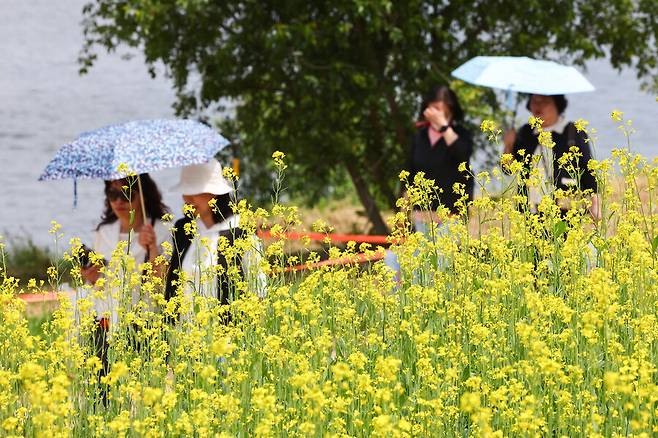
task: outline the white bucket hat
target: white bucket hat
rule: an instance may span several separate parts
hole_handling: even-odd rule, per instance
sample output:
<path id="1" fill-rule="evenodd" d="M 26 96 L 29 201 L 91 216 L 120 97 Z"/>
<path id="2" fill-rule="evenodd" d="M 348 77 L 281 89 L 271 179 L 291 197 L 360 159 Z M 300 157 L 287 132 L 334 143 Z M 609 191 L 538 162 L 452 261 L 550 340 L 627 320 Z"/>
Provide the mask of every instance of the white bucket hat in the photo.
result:
<path id="1" fill-rule="evenodd" d="M 221 195 L 229 193 L 233 191 L 233 185 L 223 177 L 222 167 L 217 160 L 213 159 L 206 163 L 186 166 L 182 168 L 180 180 L 178 184 L 171 189 L 181 192 L 184 195 L 195 195 L 205 193 L 209 193 L 215 195 Z"/>

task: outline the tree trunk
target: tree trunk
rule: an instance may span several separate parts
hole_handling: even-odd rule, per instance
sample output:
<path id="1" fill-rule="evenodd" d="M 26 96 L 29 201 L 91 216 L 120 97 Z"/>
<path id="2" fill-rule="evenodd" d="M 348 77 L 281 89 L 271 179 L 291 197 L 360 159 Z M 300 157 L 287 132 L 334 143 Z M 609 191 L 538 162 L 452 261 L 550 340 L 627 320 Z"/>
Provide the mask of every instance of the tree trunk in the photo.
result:
<path id="1" fill-rule="evenodd" d="M 400 118 L 400 109 L 393 93 L 389 90 L 387 94 L 387 100 L 391 117 L 395 127 L 395 131 L 396 139 L 401 148 L 405 151 L 405 158 L 408 154 L 410 136 Z M 403 197 L 405 189 L 404 186 L 401 186 L 398 195 L 392 197 L 394 198 L 391 204 L 392 211 L 398 211 L 397 202 L 399 198 Z M 405 168 L 407 164 L 406 160 L 403 161 Z M 408 170 L 403 167 L 400 169 Z"/>
<path id="2" fill-rule="evenodd" d="M 360 200 L 373 227 L 373 231 L 378 234 L 385 235 L 389 235 L 389 230 L 374 199 L 371 194 L 367 184 L 362 176 L 362 172 L 358 169 L 358 165 L 348 160 L 345 165 L 354 185 Z"/>
<path id="3" fill-rule="evenodd" d="M 386 155 L 381 153 L 384 149 L 384 140 L 382 136 L 384 129 L 381 122 L 379 112 L 376 106 L 371 105 L 369 116 L 370 122 L 373 128 L 373 134 L 366 144 L 366 154 L 367 158 L 372 164 L 371 170 L 377 187 L 391 209 L 395 211 L 397 199 L 394 192 L 391 188 L 388 180 L 382 172 L 382 164 L 386 159 Z"/>

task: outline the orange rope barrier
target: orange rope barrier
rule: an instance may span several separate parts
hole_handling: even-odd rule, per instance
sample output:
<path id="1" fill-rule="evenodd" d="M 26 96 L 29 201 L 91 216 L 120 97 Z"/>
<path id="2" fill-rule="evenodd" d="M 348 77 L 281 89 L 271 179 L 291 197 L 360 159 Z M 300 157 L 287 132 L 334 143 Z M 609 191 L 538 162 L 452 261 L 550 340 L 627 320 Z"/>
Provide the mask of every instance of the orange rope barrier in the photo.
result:
<path id="1" fill-rule="evenodd" d="M 24 301 L 29 304 L 43 302 L 58 301 L 58 293 L 50 292 L 51 293 L 31 294 L 28 293 L 24 294 L 18 294 L 18 297 Z"/>
<path id="2" fill-rule="evenodd" d="M 31 304 L 46 303 L 51 302 L 58 301 L 60 294 L 64 294 L 70 297 L 75 295 L 75 291 L 67 291 L 65 292 L 28 293 L 18 294 L 17 293 L 17 297 L 22 300 L 27 304 Z"/>
<path id="3" fill-rule="evenodd" d="M 384 254 L 381 252 L 377 252 L 370 255 L 364 253 L 360 253 L 335 259 L 329 259 L 314 263 L 291 266 L 285 268 L 283 272 L 295 272 L 303 270 L 319 268 L 318 267 L 350 264 L 355 263 L 363 263 L 380 260 L 384 258 Z"/>
<path id="4" fill-rule="evenodd" d="M 259 230 L 257 234 L 261 239 L 273 239 L 282 237 L 283 238 L 293 240 L 299 240 L 307 237 L 312 240 L 319 241 L 325 241 L 328 237 L 331 242 L 345 242 L 353 241 L 359 243 L 384 244 L 391 244 L 390 236 L 377 235 L 338 234 L 310 233 L 304 233 L 292 232 L 277 234 L 277 236 L 273 236 L 270 231 Z"/>

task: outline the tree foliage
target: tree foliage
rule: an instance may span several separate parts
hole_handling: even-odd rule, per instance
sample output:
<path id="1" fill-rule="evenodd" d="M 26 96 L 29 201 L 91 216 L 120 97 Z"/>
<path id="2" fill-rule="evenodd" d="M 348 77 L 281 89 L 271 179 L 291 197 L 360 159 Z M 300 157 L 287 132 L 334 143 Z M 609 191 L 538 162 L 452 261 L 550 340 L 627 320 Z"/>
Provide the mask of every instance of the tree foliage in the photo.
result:
<path id="1" fill-rule="evenodd" d="M 649 86 L 658 87 L 657 61 L 658 3 L 654 0 L 527 0 L 521 3 L 511 0 L 453 1 L 391 0 L 95 0 L 84 7 L 85 44 L 80 59 L 83 71 L 93 65 L 98 47 L 112 52 L 124 44 L 143 51 L 152 72 L 156 63 L 163 63 L 177 91 L 176 110 L 181 116 L 216 107 L 222 99 L 236 102 L 236 116 L 223 127 L 237 144 L 248 165 L 245 171 L 254 187 L 262 187 L 266 178 L 264 164 L 275 149 L 283 149 L 295 164 L 290 180 L 293 189 L 314 199 L 348 174 L 377 232 L 385 231 L 378 208 L 395 206 L 397 173 L 404 165 L 408 139 L 418 110 L 418 95 L 435 82 L 449 82 L 449 71 L 476 55 L 526 55 L 582 64 L 588 59 L 609 56 L 615 67 L 632 66 Z M 465 97 L 477 107 L 495 103 L 489 92 L 471 90 Z"/>

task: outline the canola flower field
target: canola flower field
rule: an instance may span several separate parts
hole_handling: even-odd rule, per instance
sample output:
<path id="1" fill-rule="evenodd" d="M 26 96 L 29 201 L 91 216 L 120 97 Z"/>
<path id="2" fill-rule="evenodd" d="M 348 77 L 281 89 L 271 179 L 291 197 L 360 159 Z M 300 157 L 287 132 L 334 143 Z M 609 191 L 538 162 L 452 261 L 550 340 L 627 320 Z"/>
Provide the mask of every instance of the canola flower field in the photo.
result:
<path id="1" fill-rule="evenodd" d="M 4 275 L 0 297 L 0 436 L 305 436 L 460 436 L 649 437 L 658 435 L 658 270 L 658 226 L 656 212 L 658 167 L 626 148 L 615 151 L 611 159 L 590 162 L 589 169 L 575 169 L 566 158 L 562 165 L 572 173 L 594 171 L 599 183 L 602 220 L 594 221 L 587 211 L 589 196 L 577 192 L 544 198 L 538 215 L 518 209 L 518 195 L 494 199 L 485 193 L 469 206 L 469 219 L 450 220 L 449 232 L 412 233 L 408 210 L 428 204 L 436 192 L 431 181 L 400 174 L 409 195 L 400 201 L 401 212 L 392 218 L 392 239 L 401 267 L 399 283 L 384 263 L 322 267 L 292 280 L 284 271 L 287 264 L 314 262 L 319 256 L 310 250 L 303 260 L 284 259 L 286 242 L 282 237 L 267 246 L 263 268 L 269 274 L 268 295 L 259 300 L 236 269 L 228 268 L 237 288 L 230 306 L 219 306 L 217 300 L 180 295 L 166 302 L 155 265 L 139 267 L 121 245 L 104 268 L 105 276 L 94 286 L 83 286 L 76 267 L 70 275 L 92 294 L 114 293 L 121 315 L 108 343 L 108 375 L 98 378 L 103 365 L 94 353 L 94 321 L 89 300 L 81 298 L 74 309 L 65 298 L 40 337 L 30 336 L 22 302 L 14 296 L 21 291 L 37 291 L 47 286 L 33 282 L 23 285 Z M 276 237 L 301 226 L 296 208 L 276 203 L 271 211 L 254 210 L 243 201 L 236 206 L 243 228 L 253 231 L 265 223 Z M 538 178 L 509 157 L 503 157 L 503 169 L 519 178 Z M 353 245 L 328 250 L 333 258 L 382 249 Z M 237 240 L 235 246 L 219 245 L 227 256 L 246 250 L 250 240 Z M 132 305 L 125 300 L 137 286 L 151 301 Z M 553 198 L 562 197 L 574 207 L 563 218 Z M 67 253 L 74 265 L 80 254 L 80 241 L 73 239 Z M 279 176 L 285 171 L 284 154 L 274 154 Z M 494 138 L 500 133 L 489 121 L 481 127 Z M 55 285 L 62 272 L 54 265 L 48 274 Z M 474 174 L 479 184 L 500 175 Z M 543 147 L 551 147 L 550 135 L 540 137 Z M 51 231 L 58 242 L 63 240 L 56 224 Z M 616 117 L 624 129 L 631 130 L 617 112 Z M 315 229 L 329 231 L 323 223 Z"/>

